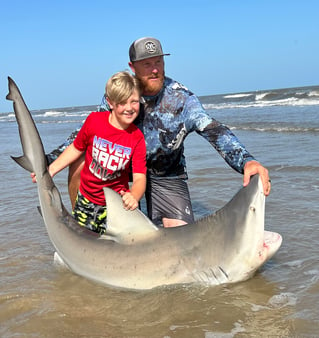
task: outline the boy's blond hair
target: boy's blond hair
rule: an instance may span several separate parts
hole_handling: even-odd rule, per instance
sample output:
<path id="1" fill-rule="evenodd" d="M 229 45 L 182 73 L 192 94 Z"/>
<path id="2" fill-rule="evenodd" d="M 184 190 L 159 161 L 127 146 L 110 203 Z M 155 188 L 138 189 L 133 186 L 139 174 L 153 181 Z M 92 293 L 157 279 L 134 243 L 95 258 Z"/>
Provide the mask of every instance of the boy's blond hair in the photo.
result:
<path id="1" fill-rule="evenodd" d="M 138 90 L 139 96 L 141 93 L 141 86 L 140 82 L 137 78 L 126 71 L 123 71 L 116 73 L 112 76 L 111 76 L 106 85 L 105 94 L 107 98 L 115 104 L 124 103 L 127 101 L 129 97 L 133 94 L 134 90 Z"/>

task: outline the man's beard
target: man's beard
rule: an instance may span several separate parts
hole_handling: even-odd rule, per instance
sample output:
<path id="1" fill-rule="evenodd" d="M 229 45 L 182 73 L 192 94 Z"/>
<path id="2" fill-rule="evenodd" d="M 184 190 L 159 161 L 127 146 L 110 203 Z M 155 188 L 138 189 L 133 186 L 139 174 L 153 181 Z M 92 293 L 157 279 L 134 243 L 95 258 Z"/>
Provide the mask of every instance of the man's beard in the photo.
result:
<path id="1" fill-rule="evenodd" d="M 157 78 L 159 80 L 155 82 L 154 82 L 150 80 L 153 77 L 145 77 L 140 79 L 141 83 L 142 83 L 143 93 L 147 95 L 155 95 L 162 89 L 164 82 L 164 73 L 162 74 L 158 74 L 158 76 L 154 77 L 153 78 Z"/>

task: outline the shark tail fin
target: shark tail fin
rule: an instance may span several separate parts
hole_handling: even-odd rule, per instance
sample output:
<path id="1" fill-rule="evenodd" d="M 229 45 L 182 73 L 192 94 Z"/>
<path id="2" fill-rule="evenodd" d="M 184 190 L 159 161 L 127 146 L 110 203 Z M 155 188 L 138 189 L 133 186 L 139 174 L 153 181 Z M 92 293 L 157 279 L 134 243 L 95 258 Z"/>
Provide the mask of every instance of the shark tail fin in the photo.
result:
<path id="1" fill-rule="evenodd" d="M 8 76 L 9 88 L 9 92 L 6 97 L 7 101 L 8 100 L 14 101 L 14 98 L 12 93 L 10 89 L 11 85 L 12 86 L 16 87 L 19 92 L 20 92 L 16 84 L 11 77 Z"/>
<path id="2" fill-rule="evenodd" d="M 11 93 L 8 93 L 6 96 L 6 100 L 10 100 L 13 101 L 13 99 L 11 95 Z"/>
<path id="3" fill-rule="evenodd" d="M 27 171 L 32 172 L 34 171 L 32 167 L 32 165 L 28 158 L 23 155 L 24 156 L 16 157 L 11 156 L 12 159 L 22 167 L 27 170 Z"/>

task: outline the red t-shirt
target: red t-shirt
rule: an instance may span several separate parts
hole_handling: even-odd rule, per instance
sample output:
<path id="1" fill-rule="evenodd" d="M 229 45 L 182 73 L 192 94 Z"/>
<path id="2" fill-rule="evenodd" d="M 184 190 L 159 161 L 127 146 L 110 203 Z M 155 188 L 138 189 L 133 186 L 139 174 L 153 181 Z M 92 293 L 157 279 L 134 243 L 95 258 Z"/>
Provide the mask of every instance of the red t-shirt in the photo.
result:
<path id="1" fill-rule="evenodd" d="M 81 174 L 80 190 L 82 194 L 92 202 L 99 205 L 105 205 L 105 200 L 103 187 L 109 187 L 117 192 L 129 190 L 129 173 L 132 165 L 132 172 L 146 174 L 146 149 L 144 137 L 141 131 L 132 123 L 126 130 L 121 130 L 114 127 L 109 123 L 109 118 L 110 112 L 105 112 L 93 112 L 88 116 L 86 120 L 74 141 L 74 147 L 80 151 L 85 151 L 85 164 Z"/>

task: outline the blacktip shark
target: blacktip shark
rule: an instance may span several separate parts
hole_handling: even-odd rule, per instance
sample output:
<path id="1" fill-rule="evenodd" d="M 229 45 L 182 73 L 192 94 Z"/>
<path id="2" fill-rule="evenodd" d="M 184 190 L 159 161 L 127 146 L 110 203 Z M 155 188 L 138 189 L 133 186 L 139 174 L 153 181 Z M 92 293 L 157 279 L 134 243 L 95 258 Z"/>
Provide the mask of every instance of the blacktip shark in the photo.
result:
<path id="1" fill-rule="evenodd" d="M 217 285 L 225 283 L 233 283 L 246 280 L 253 276 L 258 269 L 276 253 L 282 242 L 281 234 L 264 230 L 265 202 L 261 180 L 258 175 L 253 176 L 248 186 L 241 188 L 227 204 L 215 213 L 199 220 L 192 224 L 174 228 L 157 228 L 140 210 L 128 211 L 123 208 L 121 197 L 111 189 L 104 189 L 108 210 L 108 231 L 105 236 L 101 236 L 83 227 L 79 226 L 63 205 L 60 194 L 47 169 L 45 154 L 41 139 L 31 115 L 15 82 L 9 77 L 9 93 L 6 98 L 13 101 L 14 110 L 19 128 L 19 132 L 24 156 L 12 158 L 20 165 L 27 170 L 36 174 L 41 213 L 50 239 L 58 255 L 69 269 L 77 274 L 100 283 L 121 288 L 145 290 L 167 285 L 197 283 L 208 285 Z"/>

